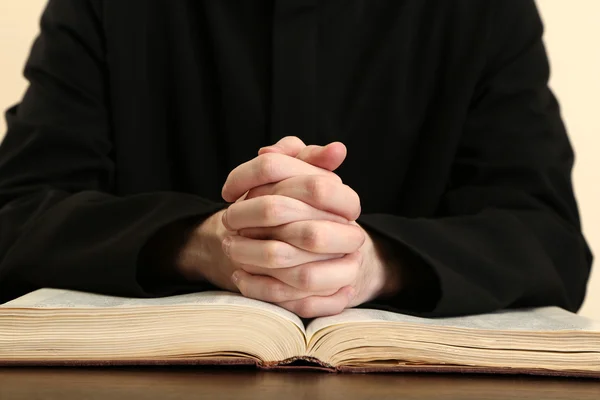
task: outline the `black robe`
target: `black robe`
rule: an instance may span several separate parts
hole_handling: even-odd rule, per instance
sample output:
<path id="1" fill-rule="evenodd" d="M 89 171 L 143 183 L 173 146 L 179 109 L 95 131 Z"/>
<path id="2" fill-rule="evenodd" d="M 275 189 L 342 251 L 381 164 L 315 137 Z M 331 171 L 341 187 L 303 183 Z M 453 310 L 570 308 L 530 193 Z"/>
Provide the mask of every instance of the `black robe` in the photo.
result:
<path id="1" fill-rule="evenodd" d="M 3 300 L 39 287 L 58 287 L 131 296 L 166 294 L 174 290 L 167 284 L 150 290 L 139 281 L 146 265 L 140 261 L 140 252 L 157 231 L 181 220 L 201 220 L 224 206 L 219 192 L 230 170 L 255 156 L 258 148 L 294 134 L 310 145 L 342 140 L 348 147 L 348 157 L 338 174 L 361 196 L 363 213 L 358 222 L 413 258 L 414 268 L 432 271 L 437 285 L 434 302 L 424 315 L 446 315 L 483 312 L 509 307 L 555 305 L 576 311 L 583 301 L 592 258 L 583 238 L 571 181 L 573 155 L 555 100 L 547 86 L 549 67 L 542 40 L 542 23 L 532 0 L 319 0 L 126 0 L 50 0 L 24 72 L 31 84 L 21 103 L 7 111 L 8 132 L 0 150 L 0 292 Z M 387 304 L 419 311 L 419 305 L 400 302 L 398 297 Z"/>

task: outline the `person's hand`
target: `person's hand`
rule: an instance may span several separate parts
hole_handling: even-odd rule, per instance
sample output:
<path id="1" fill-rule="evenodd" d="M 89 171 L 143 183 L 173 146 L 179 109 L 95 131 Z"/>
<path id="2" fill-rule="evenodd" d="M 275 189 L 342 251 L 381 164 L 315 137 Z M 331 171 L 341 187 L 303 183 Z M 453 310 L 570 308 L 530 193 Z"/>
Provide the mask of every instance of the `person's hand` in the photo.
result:
<path id="1" fill-rule="evenodd" d="M 232 201 L 248 191 L 243 201 L 236 202 L 224 216 L 224 222 L 230 229 L 239 231 L 239 236 L 232 236 L 224 242 L 224 249 L 230 259 L 241 264 L 242 270 L 234 272 L 233 278 L 239 290 L 245 296 L 275 303 L 305 318 L 339 313 L 345 308 L 361 304 L 378 296 L 398 290 L 399 280 L 398 270 L 386 264 L 381 249 L 365 231 L 353 221 L 358 217 L 360 206 L 356 193 L 322 169 L 335 170 L 346 156 L 345 147 L 337 142 L 326 147 L 306 146 L 297 138 L 285 138 L 275 145 L 260 150 L 259 157 L 233 170 L 223 189 L 223 197 Z M 274 207 L 275 214 L 286 217 L 262 225 L 255 223 L 256 218 L 265 214 L 265 207 Z M 330 220 L 330 214 L 322 221 L 318 216 L 318 210 L 345 216 L 351 223 Z M 256 166 L 268 153 L 277 165 L 266 168 Z M 294 154 L 297 161 L 303 161 L 307 166 L 291 161 Z M 315 176 L 314 166 L 322 167 Z M 302 175 L 302 171 L 307 171 L 310 175 Z"/>
<path id="2" fill-rule="evenodd" d="M 239 235 L 228 237 L 223 244 L 224 252 L 244 270 L 234 274 L 241 292 L 245 296 L 278 304 L 304 316 L 311 316 L 310 303 L 318 299 L 323 314 L 340 312 L 354 295 L 354 289 L 343 282 L 353 283 L 353 273 L 360 257 L 357 251 L 364 242 L 364 234 L 361 228 L 352 223 L 360 213 L 360 201 L 356 193 L 331 172 L 283 154 L 264 153 L 233 170 L 224 186 L 223 197 L 231 202 L 248 191 L 244 201 L 237 201 L 229 207 L 223 218 L 224 225 L 231 231 L 238 231 Z M 245 272 L 249 278 L 261 281 L 263 285 L 243 285 L 248 281 L 243 278 Z M 326 269 L 318 262 L 331 260 Z M 297 304 L 288 302 L 308 298 L 312 298 Z M 315 282 L 308 282 L 317 273 Z M 304 310 L 295 308 L 303 304 Z"/>
<path id="3" fill-rule="evenodd" d="M 402 278 L 400 269 L 395 260 L 386 257 L 383 246 L 357 224 L 353 223 L 362 233 L 362 245 L 355 251 L 338 258 L 330 258 L 289 267 L 281 266 L 261 267 L 245 264 L 241 265 L 241 269 L 234 272 L 233 279 L 238 289 L 244 296 L 274 303 L 293 312 L 301 317 L 310 318 L 337 314 L 344 310 L 378 298 L 395 294 L 401 289 Z M 252 228 L 243 230 L 239 234 L 247 239 L 262 239 L 267 238 L 285 243 L 289 239 L 280 233 L 286 229 L 276 228 L 270 231 Z M 323 229 L 323 237 L 330 233 Z M 337 231 L 332 234 L 339 237 Z M 250 246 L 250 242 L 245 243 Z"/>
<path id="4" fill-rule="evenodd" d="M 242 262 L 259 266 L 266 271 L 270 268 L 285 266 L 290 267 L 303 263 L 340 258 L 346 253 L 356 251 L 364 239 L 359 227 L 349 225 L 349 221 L 356 219 L 360 212 L 358 195 L 331 172 L 281 154 L 264 154 L 237 168 L 233 171 L 224 188 L 224 197 L 232 200 L 252 187 L 257 186 L 264 192 L 269 182 L 285 179 L 272 187 L 269 195 L 250 194 L 251 198 L 234 204 L 210 217 L 191 231 L 176 257 L 176 268 L 179 275 L 190 281 L 207 281 L 222 289 L 234 291 L 239 290 L 231 281 L 233 271 L 242 268 Z M 268 227 L 287 226 L 281 233 L 289 238 L 291 243 L 273 240 L 252 240 L 236 234 L 239 229 Z M 331 289 L 316 290 L 312 293 L 295 291 L 291 288 L 284 288 L 291 294 L 278 296 L 274 291 L 270 297 L 264 296 L 260 299 L 275 302 L 316 294 L 331 294 Z M 348 240 L 325 243 L 311 233 L 317 230 L 320 235 L 328 230 L 342 234 Z M 223 250 L 228 250 L 230 258 Z"/>
<path id="5" fill-rule="evenodd" d="M 175 259 L 175 270 L 177 275 L 189 282 L 196 282 L 201 281 L 208 282 L 221 289 L 232 291 L 239 291 L 231 280 L 232 273 L 241 267 L 224 254 L 222 250 L 222 243 L 225 238 L 236 233 L 227 231 L 222 222 L 222 217 L 226 210 L 222 210 L 209 217 L 190 231 L 185 242 L 177 252 Z"/>

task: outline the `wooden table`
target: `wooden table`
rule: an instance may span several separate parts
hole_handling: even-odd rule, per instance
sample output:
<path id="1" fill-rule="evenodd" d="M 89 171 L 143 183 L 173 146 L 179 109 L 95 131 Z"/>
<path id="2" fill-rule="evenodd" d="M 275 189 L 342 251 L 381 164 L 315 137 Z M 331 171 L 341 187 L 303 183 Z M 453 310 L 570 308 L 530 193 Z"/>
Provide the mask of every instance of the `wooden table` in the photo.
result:
<path id="1" fill-rule="evenodd" d="M 279 399 L 283 400 L 354 399 L 480 399 L 544 399 L 600 400 L 600 381 L 520 377 L 506 377 L 443 375 L 385 375 L 381 374 L 361 375 L 348 375 L 311 372 L 262 372 L 251 369 L 172 368 L 84 369 L 49 368 L 44 369 L 0 369 L 0 400 L 38 399 L 42 400 L 97 399 L 121 400 L 154 399 L 164 400 L 185 398 L 204 399 Z"/>

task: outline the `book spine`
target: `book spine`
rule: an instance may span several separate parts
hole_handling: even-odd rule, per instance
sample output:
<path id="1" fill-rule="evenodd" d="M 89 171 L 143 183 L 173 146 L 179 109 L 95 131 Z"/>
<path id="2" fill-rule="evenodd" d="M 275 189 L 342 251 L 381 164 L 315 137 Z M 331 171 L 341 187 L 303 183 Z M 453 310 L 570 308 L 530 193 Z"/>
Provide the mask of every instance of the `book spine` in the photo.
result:
<path id="1" fill-rule="evenodd" d="M 287 370 L 291 369 L 296 370 L 317 370 L 331 372 L 336 372 L 336 368 L 314 357 L 302 356 L 297 356 L 281 361 L 256 363 L 259 369 L 266 370 Z"/>

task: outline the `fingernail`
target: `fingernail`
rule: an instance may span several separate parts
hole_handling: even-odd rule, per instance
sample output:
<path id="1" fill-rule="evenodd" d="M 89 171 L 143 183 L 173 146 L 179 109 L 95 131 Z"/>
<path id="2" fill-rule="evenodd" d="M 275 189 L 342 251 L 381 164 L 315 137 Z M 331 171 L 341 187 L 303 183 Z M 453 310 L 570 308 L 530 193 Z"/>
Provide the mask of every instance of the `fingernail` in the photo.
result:
<path id="1" fill-rule="evenodd" d="M 230 252 L 230 248 L 232 240 L 230 236 L 227 236 L 222 242 L 222 248 L 225 255 L 229 257 Z"/>
<path id="2" fill-rule="evenodd" d="M 223 213 L 222 218 L 222 223 L 227 230 L 232 231 L 233 231 L 230 227 L 227 221 L 227 212 L 228 212 L 227 210 Z"/>
<path id="3" fill-rule="evenodd" d="M 237 287 L 240 278 L 239 273 L 237 270 L 236 271 L 235 270 L 231 276 L 231 279 L 235 286 L 236 285 Z"/>
<path id="4" fill-rule="evenodd" d="M 269 146 L 263 147 L 259 149 L 259 154 L 264 154 L 266 151 L 266 153 L 279 152 L 281 151 L 281 148 L 275 145 L 273 145 Z"/>

